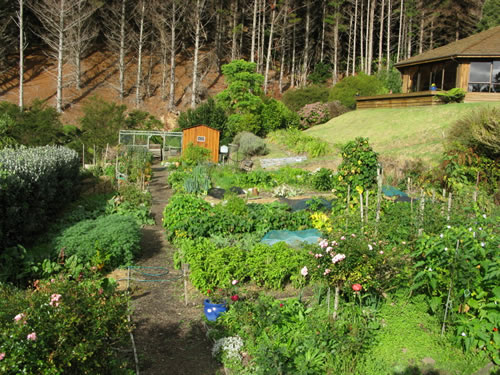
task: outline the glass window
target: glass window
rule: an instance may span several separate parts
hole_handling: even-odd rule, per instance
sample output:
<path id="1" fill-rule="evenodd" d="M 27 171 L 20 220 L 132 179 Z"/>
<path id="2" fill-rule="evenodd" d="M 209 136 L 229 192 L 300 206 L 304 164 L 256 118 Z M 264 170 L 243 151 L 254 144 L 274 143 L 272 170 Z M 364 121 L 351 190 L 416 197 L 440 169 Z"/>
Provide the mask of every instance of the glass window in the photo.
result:
<path id="1" fill-rule="evenodd" d="M 492 83 L 500 84 L 500 61 L 495 61 L 493 62 L 492 77 Z"/>
<path id="2" fill-rule="evenodd" d="M 469 82 L 490 82 L 491 66 L 491 62 L 472 62 L 470 66 L 470 77 Z"/>

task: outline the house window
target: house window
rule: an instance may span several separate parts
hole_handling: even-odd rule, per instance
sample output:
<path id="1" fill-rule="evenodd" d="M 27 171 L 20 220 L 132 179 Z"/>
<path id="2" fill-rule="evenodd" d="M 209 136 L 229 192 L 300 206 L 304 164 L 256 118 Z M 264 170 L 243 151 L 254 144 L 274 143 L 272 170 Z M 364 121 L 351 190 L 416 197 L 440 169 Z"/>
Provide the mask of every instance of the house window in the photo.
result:
<path id="1" fill-rule="evenodd" d="M 470 65 L 470 70 L 468 90 L 470 92 L 500 92 L 500 61 L 492 61 L 488 62 L 472 62 Z"/>
<path id="2" fill-rule="evenodd" d="M 197 142 L 205 142 L 205 136 L 197 136 Z"/>

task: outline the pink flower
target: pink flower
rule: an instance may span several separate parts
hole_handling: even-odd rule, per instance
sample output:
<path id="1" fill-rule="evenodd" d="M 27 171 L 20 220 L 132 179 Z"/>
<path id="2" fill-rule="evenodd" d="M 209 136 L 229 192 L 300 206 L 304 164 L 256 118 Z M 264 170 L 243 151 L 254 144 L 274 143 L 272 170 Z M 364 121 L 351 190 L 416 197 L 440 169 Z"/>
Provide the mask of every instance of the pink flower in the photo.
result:
<path id="1" fill-rule="evenodd" d="M 280 302 L 279 307 L 283 307 L 284 305 L 285 304 L 281 303 Z"/>
<path id="2" fill-rule="evenodd" d="M 55 283 L 56 280 L 53 278 L 50 280 L 51 283 Z"/>
<path id="3" fill-rule="evenodd" d="M 339 262 L 346 258 L 345 254 L 336 254 L 332 259 L 332 263 L 337 264 L 335 263 Z"/>
<path id="4" fill-rule="evenodd" d="M 239 300 L 239 296 L 236 294 L 234 295 L 233 295 L 230 297 L 232 301 L 237 301 Z"/>
<path id="5" fill-rule="evenodd" d="M 326 268 L 323 274 L 324 276 L 325 274 L 325 276 L 331 272 L 331 270 L 327 268 L 327 270 Z"/>
<path id="6" fill-rule="evenodd" d="M 328 253 L 332 251 L 333 249 L 333 248 L 329 246 L 329 247 L 326 248 L 326 252 Z"/>
<path id="7" fill-rule="evenodd" d="M 356 236 L 353 232 L 351 235 L 352 238 L 355 238 Z"/>
<path id="8" fill-rule="evenodd" d="M 239 281 L 235 279 L 233 280 L 232 281 L 232 285 L 236 285 L 238 282 Z"/>
<path id="9" fill-rule="evenodd" d="M 3 351 L 1 354 L 0 352 L 0 361 L 4 359 L 6 355 Z"/>
<path id="10" fill-rule="evenodd" d="M 362 285 L 358 283 L 354 284 L 352 286 L 353 291 L 358 292 L 362 290 Z"/>
<path id="11" fill-rule="evenodd" d="M 25 318 L 25 314 L 23 313 L 19 313 L 21 314 L 17 314 L 14 318 L 15 321 L 17 322 Z"/>
<path id="12" fill-rule="evenodd" d="M 328 245 L 328 241 L 326 239 L 322 239 L 319 243 L 319 246 L 322 248 L 326 248 Z"/>
<path id="13" fill-rule="evenodd" d="M 384 254 L 384 251 L 380 250 L 382 251 L 379 251 L 379 254 Z"/>
<path id="14" fill-rule="evenodd" d="M 38 340 L 37 339 L 37 336 L 35 332 L 33 332 L 27 335 L 27 340 L 34 341 Z"/>
<path id="15" fill-rule="evenodd" d="M 59 294 L 52 294 L 51 296 L 51 300 L 49 304 L 52 306 L 58 307 L 59 305 L 59 300 L 60 300 L 62 296 Z"/>
<path id="16" fill-rule="evenodd" d="M 344 240 L 347 238 L 345 236 L 340 236 L 342 237 L 339 239 Z"/>
<path id="17" fill-rule="evenodd" d="M 301 269 L 301 273 L 304 277 L 308 275 L 308 270 L 307 266 L 305 266 Z"/>

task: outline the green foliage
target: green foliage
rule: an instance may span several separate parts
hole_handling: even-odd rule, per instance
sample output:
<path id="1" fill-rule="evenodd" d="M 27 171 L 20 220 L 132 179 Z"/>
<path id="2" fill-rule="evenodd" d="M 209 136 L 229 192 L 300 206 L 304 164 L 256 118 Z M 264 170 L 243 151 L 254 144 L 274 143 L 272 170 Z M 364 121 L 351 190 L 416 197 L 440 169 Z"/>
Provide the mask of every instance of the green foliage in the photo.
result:
<path id="1" fill-rule="evenodd" d="M 117 355 L 116 348 L 128 348 L 128 332 L 130 328 L 127 322 L 127 296 L 115 292 L 115 286 L 109 279 L 74 281 L 61 277 L 50 281 L 36 281 L 36 288 L 21 290 L 0 283 L 0 351 L 5 355 L 0 362 L 0 372 L 5 375 L 26 374 L 82 374 L 86 373 L 101 374 L 127 374 L 126 362 Z"/>
<path id="2" fill-rule="evenodd" d="M 308 104 L 301 108 L 298 114 L 300 116 L 301 124 L 301 128 L 306 129 L 316 125 L 322 124 L 330 119 L 330 115 L 327 104 L 317 102 L 317 103 Z"/>
<path id="3" fill-rule="evenodd" d="M 309 157 L 314 158 L 326 155 L 330 152 L 330 146 L 327 142 L 316 137 L 309 136 L 296 129 L 290 129 L 286 130 L 278 130 L 269 134 L 269 139 L 273 142 L 284 145 L 294 152 L 300 154 L 307 153 Z"/>
<path id="4" fill-rule="evenodd" d="M 89 262 L 96 266 L 105 270 L 109 270 L 121 266 L 130 265 L 140 249 L 141 230 L 139 226 L 133 217 L 114 214 L 112 215 L 100 217 L 95 220 L 88 220 L 82 221 L 63 231 L 61 235 L 55 240 L 56 249 L 64 249 L 65 256 L 77 255 L 80 260 L 84 263 Z"/>
<path id="5" fill-rule="evenodd" d="M 118 143 L 118 138 L 119 130 L 125 128 L 125 116 L 126 106 L 117 104 L 112 102 L 108 102 L 97 96 L 93 96 L 82 106 L 83 115 L 80 119 L 81 128 L 83 132 L 82 141 L 89 147 L 95 146 L 99 148 L 105 148 L 107 144 L 114 145 Z"/>
<path id="6" fill-rule="evenodd" d="M 329 191 L 333 189 L 335 185 L 334 174 L 332 170 L 325 168 L 321 168 L 313 174 L 311 178 L 311 184 L 314 189 L 322 191 Z"/>
<path id="7" fill-rule="evenodd" d="M 211 187 L 211 183 L 209 174 L 207 166 L 202 165 L 198 165 L 193 168 L 191 173 L 185 178 L 184 183 L 184 189 L 187 193 L 198 194 L 206 194 Z"/>
<path id="8" fill-rule="evenodd" d="M 184 166 L 195 166 L 202 163 L 209 161 L 211 157 L 211 151 L 203 147 L 195 145 L 191 142 L 187 146 L 183 151 L 181 160 Z"/>
<path id="9" fill-rule="evenodd" d="M 62 144 L 63 129 L 60 120 L 60 114 L 52 107 L 47 107 L 43 101 L 39 100 L 35 100 L 31 106 L 21 111 L 16 104 L 5 102 L 0 102 L 0 114 L 4 120 L 4 123 L 9 125 L 5 131 L 4 137 L 8 137 L 14 139 L 17 143 L 28 146 L 44 146 L 50 144 Z"/>
<path id="10" fill-rule="evenodd" d="M 5 113 L 0 113 L 0 149 L 7 147 L 11 147 L 17 144 L 17 142 L 10 134 L 15 125 L 14 121 L 9 115 Z"/>
<path id="11" fill-rule="evenodd" d="M 328 101 L 329 95 L 329 88 L 320 86 L 307 86 L 305 87 L 286 91 L 283 96 L 283 103 L 291 110 L 295 112 L 299 111 L 303 107 L 308 104 L 319 102 L 324 103 Z"/>
<path id="12" fill-rule="evenodd" d="M 264 155 L 268 153 L 268 150 L 264 140 L 249 132 L 242 132 L 237 134 L 232 142 L 238 146 L 238 151 L 243 154 L 244 157 L 249 157 L 257 155 Z"/>
<path id="13" fill-rule="evenodd" d="M 265 101 L 265 105 L 261 113 L 262 129 L 261 133 L 266 134 L 272 131 L 279 129 L 294 128 L 298 128 L 300 124 L 300 119 L 298 115 L 293 111 L 289 110 L 282 102 L 271 98 L 266 100 Z"/>
<path id="14" fill-rule="evenodd" d="M 355 76 L 349 76 L 344 78 L 331 89 L 328 100 L 338 100 L 345 106 L 349 108 L 354 109 L 356 105 L 356 96 L 367 96 L 387 93 L 389 91 L 384 87 L 384 83 L 374 76 L 370 76 L 363 73 L 360 73 Z"/>
<path id="15" fill-rule="evenodd" d="M 500 157 L 500 108 L 491 106 L 493 107 L 484 107 L 469 113 L 454 124 L 449 131 L 447 138 L 449 144 L 448 148 L 453 148 L 453 143 L 458 143 L 468 148 L 472 148 L 476 154 L 494 159 Z"/>
<path id="16" fill-rule="evenodd" d="M 466 91 L 460 88 L 453 88 L 445 92 L 438 92 L 437 95 L 438 98 L 445 103 L 458 103 L 462 102 L 465 97 L 466 93 Z"/>
<path id="17" fill-rule="evenodd" d="M 376 181 L 378 162 L 378 156 L 376 152 L 374 152 L 368 142 L 367 138 L 358 137 L 353 141 L 348 142 L 342 147 L 341 152 L 343 159 L 342 163 L 338 166 L 338 180 L 351 186 L 351 191 L 358 186 L 364 189 L 368 189 L 372 187 Z"/>
<path id="18" fill-rule="evenodd" d="M 6 173 L 0 174 L 0 206 L 3 212 L 0 216 L 0 249 L 20 243 L 26 243 L 30 241 L 32 235 L 46 227 L 50 220 L 58 210 L 75 197 L 74 185 L 79 176 L 79 162 L 78 155 L 73 151 L 63 147 L 55 146 L 43 146 L 45 147 L 30 148 L 6 149 L 0 150 L 0 165 Z"/>
<path id="19" fill-rule="evenodd" d="M 322 63 L 324 62 L 320 62 L 315 65 L 313 70 L 311 74 L 307 77 L 309 81 L 310 81 L 315 85 L 322 84 L 326 82 L 331 76 L 331 68 L 330 64 Z"/>
<path id="20" fill-rule="evenodd" d="M 163 127 L 162 122 L 148 112 L 140 110 L 132 110 L 127 116 L 124 121 L 124 125 L 126 129 L 132 129 L 151 130 L 162 129 Z"/>
<path id="21" fill-rule="evenodd" d="M 126 176 L 127 182 L 141 184 L 150 180 L 152 176 L 152 172 L 153 154 L 144 148 L 127 148 L 124 152 L 119 154 L 118 161 L 118 171 Z"/>
<path id="22" fill-rule="evenodd" d="M 384 87 L 390 92 L 394 93 L 394 94 L 402 92 L 402 84 L 401 73 L 395 68 L 393 67 L 388 71 L 384 69 L 378 71 L 377 78 L 382 82 Z"/>
<path id="23" fill-rule="evenodd" d="M 177 122 L 180 129 L 186 129 L 195 126 L 202 125 L 206 125 L 218 130 L 221 132 L 221 140 L 223 144 L 228 137 L 227 128 L 227 117 L 224 110 L 221 106 L 218 106 L 213 98 L 209 98 L 207 101 L 200 104 L 194 109 L 189 109 L 185 112 L 181 112 L 178 118 Z"/>
<path id="24" fill-rule="evenodd" d="M 496 0 L 485 0 L 482 10 L 482 17 L 478 25 L 479 31 L 483 31 L 499 25 L 500 25 L 500 3 Z"/>
<path id="25" fill-rule="evenodd" d="M 112 214 L 116 214 L 134 217 L 139 225 L 154 225 L 154 220 L 151 216 L 150 210 L 152 205 L 152 196 L 150 192 L 142 190 L 133 184 L 124 183 L 120 185 L 117 194 L 108 200 L 106 208 L 106 214 L 110 215 Z"/>
<path id="26" fill-rule="evenodd" d="M 228 128 L 229 134 L 233 137 L 237 134 L 241 132 L 246 131 L 259 135 L 265 135 L 262 126 L 261 118 L 259 114 L 247 113 L 242 114 L 238 113 L 234 113 L 229 116 L 228 121 Z"/>

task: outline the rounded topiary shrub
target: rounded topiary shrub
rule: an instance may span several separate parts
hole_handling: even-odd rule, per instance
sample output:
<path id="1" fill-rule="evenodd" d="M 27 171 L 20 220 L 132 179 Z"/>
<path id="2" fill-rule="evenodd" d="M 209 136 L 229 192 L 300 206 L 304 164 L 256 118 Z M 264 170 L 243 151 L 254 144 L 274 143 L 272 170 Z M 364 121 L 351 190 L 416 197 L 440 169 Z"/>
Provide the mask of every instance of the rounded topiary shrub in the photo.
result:
<path id="1" fill-rule="evenodd" d="M 301 108 L 298 113 L 300 117 L 301 123 L 301 127 L 305 129 L 309 128 L 315 125 L 321 124 L 329 120 L 330 116 L 327 104 L 318 102 L 316 103 L 308 104 Z"/>
<path id="2" fill-rule="evenodd" d="M 95 220 L 86 220 L 78 223 L 63 231 L 62 235 L 56 239 L 56 245 L 58 250 L 64 249 L 64 253 L 66 257 L 76 255 L 83 263 L 88 262 L 99 267 L 107 270 L 122 266 L 131 264 L 135 255 L 139 252 L 140 248 L 141 231 L 139 226 L 133 217 L 115 214 L 111 215 L 103 216 Z"/>

